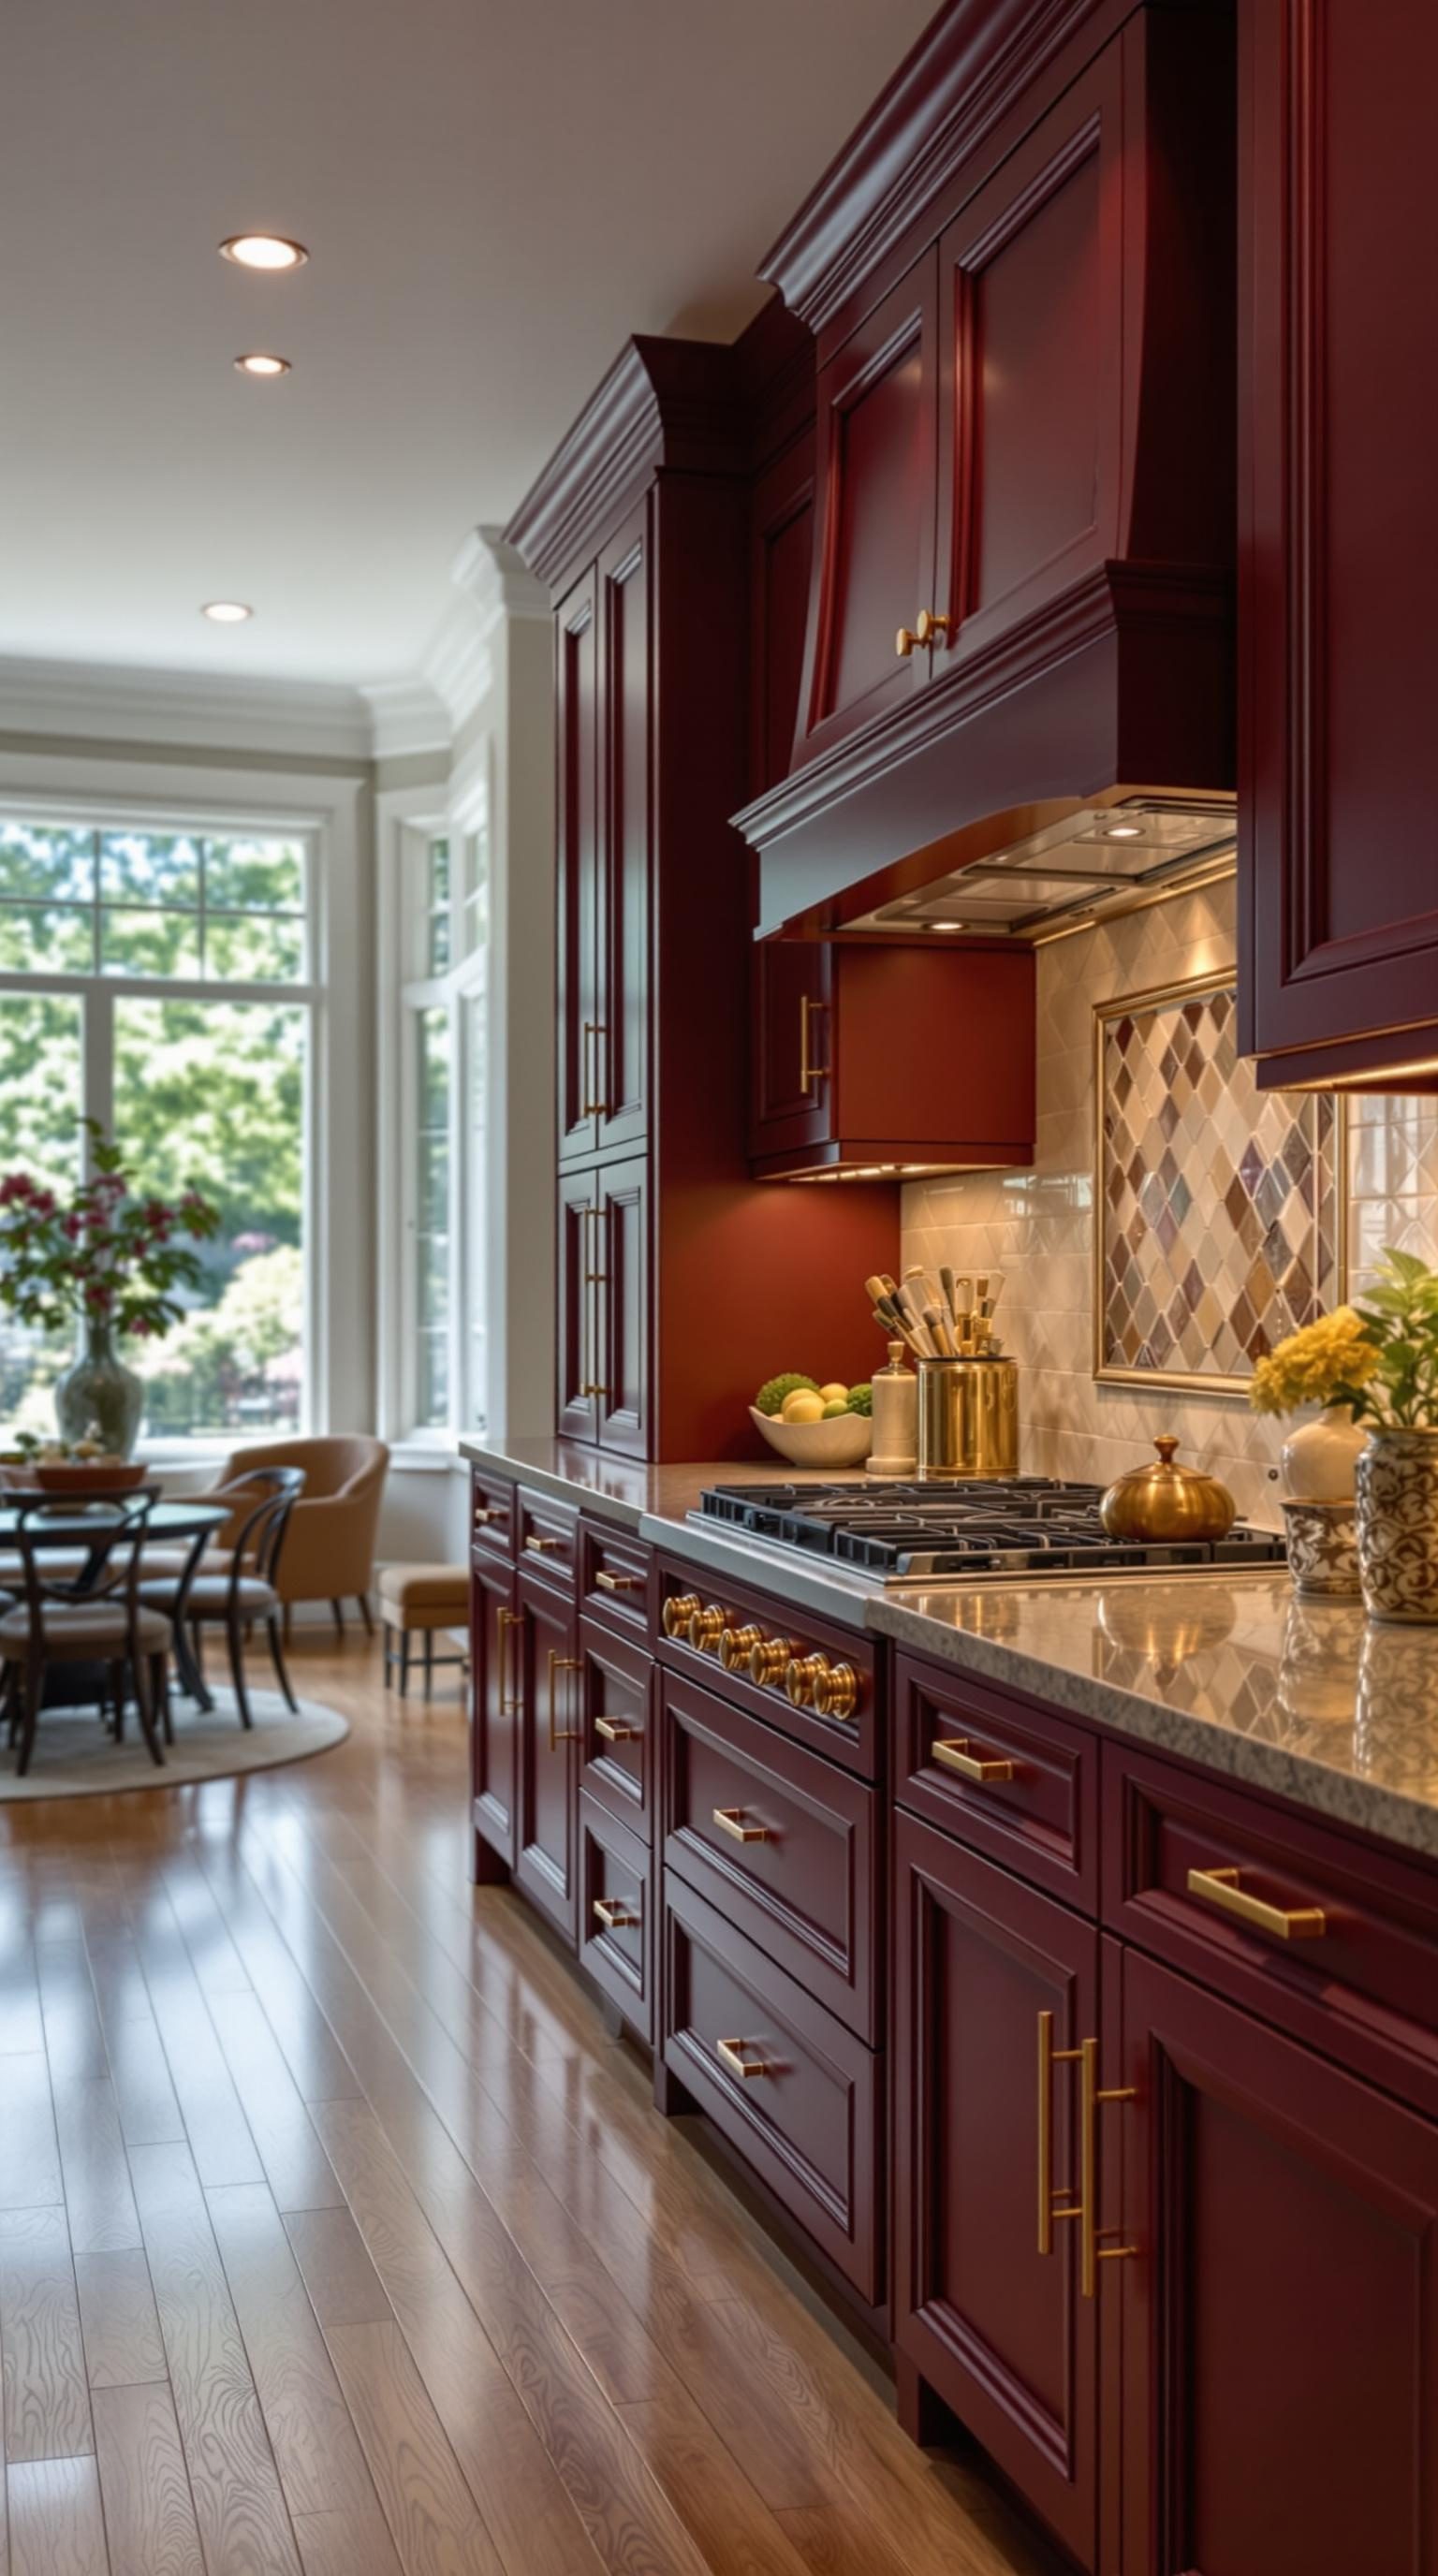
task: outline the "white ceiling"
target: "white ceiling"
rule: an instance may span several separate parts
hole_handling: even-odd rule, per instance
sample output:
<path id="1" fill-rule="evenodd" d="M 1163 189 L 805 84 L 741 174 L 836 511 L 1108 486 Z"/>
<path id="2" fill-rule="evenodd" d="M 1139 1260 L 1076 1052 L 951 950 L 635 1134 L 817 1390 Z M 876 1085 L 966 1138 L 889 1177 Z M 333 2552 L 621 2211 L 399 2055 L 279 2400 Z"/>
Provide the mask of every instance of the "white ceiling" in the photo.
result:
<path id="1" fill-rule="evenodd" d="M 450 562 L 470 526 L 506 517 L 626 335 L 635 330 L 731 338 L 759 305 L 752 268 L 932 12 L 929 0 L 241 0 L 11 0 L 5 33 L 5 139 L 0 184 L 0 654 L 360 682 L 413 668 L 445 606 Z M 216 257 L 220 238 L 253 227 L 298 236 L 313 255 L 298 274 L 256 278 Z M 275 385 L 241 378 L 230 362 L 252 347 L 288 355 L 295 372 Z M 197 612 L 216 596 L 254 603 L 249 627 L 213 629 Z"/>

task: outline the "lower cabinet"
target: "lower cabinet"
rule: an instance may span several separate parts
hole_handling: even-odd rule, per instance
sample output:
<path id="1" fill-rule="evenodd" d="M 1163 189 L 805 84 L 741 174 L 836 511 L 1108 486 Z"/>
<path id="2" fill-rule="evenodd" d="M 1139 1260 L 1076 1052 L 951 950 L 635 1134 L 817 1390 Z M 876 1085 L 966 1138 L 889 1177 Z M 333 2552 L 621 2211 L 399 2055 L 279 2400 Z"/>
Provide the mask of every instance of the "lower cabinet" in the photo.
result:
<path id="1" fill-rule="evenodd" d="M 471 1555 L 471 1723 L 472 1825 L 485 1850 L 476 1853 L 476 1875 L 496 1873 L 485 1870 L 485 1853 L 492 1854 L 504 1873 L 516 1860 L 516 1803 L 522 1681 L 522 1663 L 512 1567 L 487 1559 L 476 1546 Z"/>
<path id="2" fill-rule="evenodd" d="M 900 2354 L 967 2425 L 1083 2565 L 1093 2565 L 1097 2518 L 1097 2300 L 1082 2295 L 1080 2219 L 1052 2214 L 1081 2200 L 1079 2141 L 1082 2064 L 1069 2055 L 1099 2031 L 1099 1937 L 1096 1927 L 945 1835 L 901 1813 L 896 1819 L 894 1951 L 895 2339 Z M 1041 2093 L 1052 2102 L 1052 2122 L 1040 2115 Z M 1052 2071 L 1040 2075 L 1041 2046 Z"/>
<path id="3" fill-rule="evenodd" d="M 576 1790 L 580 1697 L 576 1615 L 571 1602 L 521 1574 L 516 1587 L 518 1671 L 522 1702 L 518 1746 L 514 1881 L 573 1948 L 576 1935 Z"/>
<path id="4" fill-rule="evenodd" d="M 1434 2576 L 1438 2569 L 1438 2128 L 1321 2057 L 1133 1950 L 1113 1951 L 1109 1990 L 1121 2020 L 1121 2080 L 1135 2096 L 1122 2106 L 1125 2239 L 1138 2250 L 1114 2269 L 1121 2340 L 1122 2440 L 1110 2446 L 1112 2477 L 1104 2567 L 1143 2576 Z"/>
<path id="5" fill-rule="evenodd" d="M 584 1791 L 578 1800 L 578 1942 L 580 1963 L 636 2035 L 646 2043 L 653 2039 L 654 1943 L 651 1897 L 652 1867 L 649 1847 Z"/>

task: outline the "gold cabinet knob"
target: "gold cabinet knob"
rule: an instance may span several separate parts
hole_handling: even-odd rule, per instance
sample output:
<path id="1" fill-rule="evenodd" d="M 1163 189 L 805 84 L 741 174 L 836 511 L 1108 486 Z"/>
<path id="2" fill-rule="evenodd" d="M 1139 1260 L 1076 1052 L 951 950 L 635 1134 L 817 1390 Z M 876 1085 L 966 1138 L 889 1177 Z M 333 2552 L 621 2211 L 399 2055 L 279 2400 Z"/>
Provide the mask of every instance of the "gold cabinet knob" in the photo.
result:
<path id="1" fill-rule="evenodd" d="M 854 1668 L 846 1662 L 840 1662 L 814 1677 L 813 1704 L 817 1713 L 828 1718 L 846 1719 L 854 1713 L 859 1695 L 859 1680 Z"/>
<path id="2" fill-rule="evenodd" d="M 724 1610 L 717 1605 L 711 1604 L 701 1609 L 697 1609 L 691 1618 L 688 1630 L 688 1642 L 699 1652 L 707 1652 L 715 1648 L 726 1623 Z"/>
<path id="3" fill-rule="evenodd" d="M 749 1672 L 751 1680 L 760 1687 L 781 1687 L 793 1650 L 788 1640 L 772 1638 L 757 1643 L 750 1649 Z"/>
<path id="4" fill-rule="evenodd" d="M 668 1597 L 663 1604 L 661 1622 L 665 1636 L 672 1640 L 688 1634 L 689 1624 L 701 1606 L 698 1596 L 693 1594 L 681 1594 Z"/>
<path id="5" fill-rule="evenodd" d="M 952 622 L 949 615 L 925 609 L 919 613 L 916 625 L 915 640 L 920 647 L 929 647 L 948 635 L 951 629 Z"/>
<path id="6" fill-rule="evenodd" d="M 721 1631 L 719 1642 L 719 1658 L 725 1672 L 736 1672 L 749 1668 L 754 1649 L 762 1644 L 762 1631 L 751 1623 L 738 1628 L 726 1627 Z"/>
<path id="7" fill-rule="evenodd" d="M 817 1691 L 821 1685 L 827 1683 L 829 1672 L 827 1658 L 816 1652 L 803 1657 L 793 1658 L 787 1664 L 784 1677 L 784 1688 L 789 1702 L 800 1709 L 817 1705 Z"/>
<path id="8" fill-rule="evenodd" d="M 910 658 L 915 648 L 922 640 L 917 632 L 901 625 L 896 632 L 895 647 L 897 657 L 903 659 Z"/>

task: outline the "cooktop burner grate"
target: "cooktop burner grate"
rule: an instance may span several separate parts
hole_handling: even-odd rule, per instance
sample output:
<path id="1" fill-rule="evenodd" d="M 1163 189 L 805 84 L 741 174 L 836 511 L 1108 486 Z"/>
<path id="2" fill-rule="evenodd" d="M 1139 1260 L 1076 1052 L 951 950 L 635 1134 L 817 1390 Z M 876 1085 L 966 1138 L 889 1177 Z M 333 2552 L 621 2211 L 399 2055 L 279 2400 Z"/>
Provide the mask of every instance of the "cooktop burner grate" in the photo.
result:
<path id="1" fill-rule="evenodd" d="M 1033 1476 L 954 1485 L 843 1483 L 831 1485 L 719 1486 L 703 1492 L 699 1516 L 852 1568 L 887 1577 L 969 1576 L 981 1573 L 1034 1574 L 1212 1565 L 1255 1567 L 1284 1561 L 1283 1537 L 1239 1524 L 1221 1542 L 1179 1543 L 1122 1543 L 1107 1536 L 1099 1516 L 1102 1488 Z"/>

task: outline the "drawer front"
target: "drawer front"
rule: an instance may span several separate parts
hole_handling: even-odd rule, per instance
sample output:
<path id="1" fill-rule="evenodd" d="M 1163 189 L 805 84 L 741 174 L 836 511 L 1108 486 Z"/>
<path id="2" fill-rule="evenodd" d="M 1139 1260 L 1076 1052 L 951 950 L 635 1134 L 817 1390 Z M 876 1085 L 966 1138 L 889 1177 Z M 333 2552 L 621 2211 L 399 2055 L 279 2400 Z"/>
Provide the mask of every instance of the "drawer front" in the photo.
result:
<path id="1" fill-rule="evenodd" d="M 578 1551 L 578 1514 L 573 1509 L 520 1488 L 518 1496 L 518 1561 L 526 1571 L 569 1593 L 574 1589 Z"/>
<path id="2" fill-rule="evenodd" d="M 579 1959 L 584 1968 L 638 2036 L 649 2044 L 653 2037 L 653 1927 L 651 1917 L 651 1857 L 648 1848 L 582 1791 L 578 1815 Z"/>
<path id="3" fill-rule="evenodd" d="M 665 2063 L 777 2199 L 867 2302 L 875 2304 L 882 2288 L 878 2202 L 882 2062 L 677 1877 L 666 1877 L 664 1894 L 663 2049 Z"/>
<path id="4" fill-rule="evenodd" d="M 586 1615 L 647 1638 L 649 1623 L 649 1581 L 652 1552 L 636 1539 L 581 1515 L 578 1534 L 580 1607 Z"/>
<path id="5" fill-rule="evenodd" d="M 1377 1845 L 1363 1845 L 1183 1768 L 1106 1742 L 1104 1746 L 1104 1917 L 1111 1929 L 1438 2117 L 1438 1876 Z"/>
<path id="6" fill-rule="evenodd" d="M 508 1563 L 514 1560 L 517 1534 L 516 1492 L 512 1484 L 472 1467 L 471 1472 L 471 1546 L 487 1558 L 498 1558 Z"/>
<path id="7" fill-rule="evenodd" d="M 874 1790 L 715 1697 L 666 1672 L 656 1693 L 663 1733 L 663 1857 L 672 1869 L 871 2046 L 880 2036 L 878 1841 Z"/>
<path id="8" fill-rule="evenodd" d="M 900 1655 L 895 1668 L 897 1739 L 896 1795 L 900 1804 L 1021 1875 L 1089 1912 L 1098 1911 L 1098 1746 L 1095 1738 L 1055 1716 L 939 1665 Z"/>
<path id="9" fill-rule="evenodd" d="M 582 1670 L 579 1679 L 579 1705 L 582 1711 L 581 1788 L 647 1844 L 651 1841 L 655 1744 L 651 1714 L 653 1662 L 647 1651 L 585 1616 L 580 1621 L 579 1648 Z"/>
<path id="10" fill-rule="evenodd" d="M 780 1599 L 723 1582 L 692 1566 L 661 1558 L 655 1573 L 656 1648 L 669 1667 L 721 1692 L 726 1700 L 868 1779 L 877 1776 L 878 1729 L 875 1652 L 867 1634 L 795 1612 Z"/>

